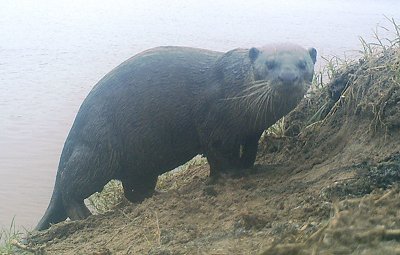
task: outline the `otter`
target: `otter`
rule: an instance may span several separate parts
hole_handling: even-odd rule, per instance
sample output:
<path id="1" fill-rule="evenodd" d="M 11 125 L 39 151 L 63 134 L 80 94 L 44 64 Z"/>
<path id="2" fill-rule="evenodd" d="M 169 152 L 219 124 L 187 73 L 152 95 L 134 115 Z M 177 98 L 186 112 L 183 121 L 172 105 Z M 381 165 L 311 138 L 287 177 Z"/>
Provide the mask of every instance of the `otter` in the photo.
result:
<path id="1" fill-rule="evenodd" d="M 63 148 L 60 159 L 53 193 L 47 210 L 35 229 L 43 230 L 68 218 L 72 220 L 83 219 L 91 215 L 83 200 L 101 189 L 112 179 L 121 180 L 125 197 L 133 203 L 138 203 L 153 194 L 158 176 L 183 164 L 198 154 L 203 154 L 208 160 L 210 167 L 210 175 L 216 178 L 222 173 L 249 168 L 254 164 L 259 139 L 263 131 L 294 108 L 304 96 L 312 80 L 317 53 L 314 48 L 307 49 L 291 44 L 283 44 L 249 49 L 235 49 L 225 53 L 201 49 L 181 47 L 157 47 L 135 55 L 111 71 L 96 84 L 81 105 Z"/>

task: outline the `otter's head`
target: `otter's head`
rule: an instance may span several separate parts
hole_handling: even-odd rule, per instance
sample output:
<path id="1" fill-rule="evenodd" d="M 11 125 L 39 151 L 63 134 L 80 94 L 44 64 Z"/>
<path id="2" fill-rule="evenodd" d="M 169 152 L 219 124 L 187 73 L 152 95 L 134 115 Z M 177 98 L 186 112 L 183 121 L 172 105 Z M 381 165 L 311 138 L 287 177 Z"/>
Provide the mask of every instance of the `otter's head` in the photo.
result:
<path id="1" fill-rule="evenodd" d="M 255 124 L 259 128 L 263 127 L 266 128 L 293 109 L 304 96 L 310 85 L 313 77 L 317 53 L 315 49 L 311 48 L 307 50 L 299 46 L 290 44 L 281 44 L 258 48 L 252 48 L 248 50 L 237 50 L 226 53 L 220 65 L 220 78 L 226 86 L 225 94 L 226 100 L 230 101 L 236 109 L 241 109 L 239 119 L 245 119 Z"/>
<path id="2" fill-rule="evenodd" d="M 290 44 L 282 44 L 280 45 L 274 45 L 261 48 L 251 48 L 248 53 L 252 68 L 253 80 L 248 86 L 246 94 L 251 95 L 252 92 L 260 98 L 257 102 L 269 102 L 265 107 L 265 115 L 272 117 L 274 122 L 278 119 L 285 115 L 294 108 L 303 97 L 311 84 L 314 72 L 314 65 L 316 61 L 317 51 L 313 47 L 307 50 L 299 46 Z"/>
<path id="3" fill-rule="evenodd" d="M 260 85 L 262 84 L 274 90 L 287 94 L 301 93 L 303 95 L 311 83 L 314 72 L 314 65 L 316 61 L 317 52 L 313 47 L 307 50 L 296 45 L 287 44 L 283 45 L 276 45 L 260 48 L 251 48 L 249 51 L 249 58 L 253 67 L 254 82 Z"/>

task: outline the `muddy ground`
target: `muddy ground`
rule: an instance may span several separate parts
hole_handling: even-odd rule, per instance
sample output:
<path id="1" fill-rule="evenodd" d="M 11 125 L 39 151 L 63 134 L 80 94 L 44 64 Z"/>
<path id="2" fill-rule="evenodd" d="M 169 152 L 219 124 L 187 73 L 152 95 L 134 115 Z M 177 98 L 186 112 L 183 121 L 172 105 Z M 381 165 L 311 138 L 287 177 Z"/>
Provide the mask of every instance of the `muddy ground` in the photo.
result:
<path id="1" fill-rule="evenodd" d="M 208 180 L 209 166 L 205 163 L 194 164 L 188 169 L 163 177 L 162 192 L 137 205 L 130 204 L 125 201 L 112 211 L 101 215 L 92 216 L 84 221 L 68 222 L 55 225 L 45 232 L 32 234 L 30 246 L 26 248 L 39 254 L 88 254 L 95 255 L 118 254 L 147 254 L 158 255 L 181 254 L 347 254 L 400 254 L 400 153 L 400 52 L 398 48 L 392 47 L 377 54 L 369 55 L 354 63 L 348 63 L 343 69 L 337 70 L 331 83 L 307 96 L 294 111 L 285 118 L 285 135 L 278 137 L 273 134 L 266 134 L 261 140 L 256 166 L 239 176 L 227 176 L 214 183 Z"/>

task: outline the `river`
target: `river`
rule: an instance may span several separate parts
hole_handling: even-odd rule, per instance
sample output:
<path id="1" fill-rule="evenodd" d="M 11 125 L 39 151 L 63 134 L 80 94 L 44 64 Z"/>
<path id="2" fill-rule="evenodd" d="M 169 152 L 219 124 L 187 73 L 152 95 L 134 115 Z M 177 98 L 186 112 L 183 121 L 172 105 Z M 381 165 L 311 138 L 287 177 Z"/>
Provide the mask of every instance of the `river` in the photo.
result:
<path id="1" fill-rule="evenodd" d="M 176 45 L 198 47 L 224 51 L 238 47 L 258 46 L 273 42 L 294 42 L 305 46 L 317 48 L 319 55 L 353 56 L 360 47 L 359 35 L 370 41 L 374 30 L 380 25 L 391 27 L 385 16 L 400 20 L 400 1 L 394 0 L 379 1 L 375 0 L 303 0 L 224 1 L 210 0 L 160 1 L 152 0 L 135 1 L 123 0 L 102 1 L 94 0 L 36 0 L 0 0 L 0 227 L 8 227 L 14 216 L 18 227 L 33 228 L 44 212 L 51 196 L 60 153 L 64 142 L 81 102 L 96 82 L 115 66 L 142 50 L 161 45 Z M 379 29 L 383 37 L 387 31 Z M 319 65 L 324 62 L 319 59 Z"/>

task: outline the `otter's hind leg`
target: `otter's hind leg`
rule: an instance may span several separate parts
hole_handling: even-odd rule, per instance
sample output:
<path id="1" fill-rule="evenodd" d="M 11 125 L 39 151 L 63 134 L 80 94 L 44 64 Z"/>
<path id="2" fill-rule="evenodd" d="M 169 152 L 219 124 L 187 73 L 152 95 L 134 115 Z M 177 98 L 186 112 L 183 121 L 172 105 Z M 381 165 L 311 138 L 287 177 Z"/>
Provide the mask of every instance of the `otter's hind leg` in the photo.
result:
<path id="1" fill-rule="evenodd" d="M 121 180 L 123 185 L 124 193 L 125 197 L 131 202 L 133 203 L 137 203 L 141 202 L 146 198 L 151 197 L 154 193 L 158 177 L 153 175 L 148 175 L 150 176 L 145 176 L 124 178 Z"/>
<path id="2" fill-rule="evenodd" d="M 63 199 L 64 204 L 69 205 L 65 207 L 68 215 L 71 220 L 79 220 L 84 219 L 91 215 L 91 213 L 84 203 L 84 201 L 80 199 L 73 199 L 72 197 L 68 196 L 67 195 L 67 199 Z"/>
<path id="3" fill-rule="evenodd" d="M 71 155 L 67 161 L 61 175 L 61 184 L 63 204 L 68 216 L 72 220 L 77 220 L 87 218 L 91 213 L 84 203 L 84 199 L 97 192 L 102 190 L 105 184 L 106 184 L 114 177 L 117 170 L 116 164 L 117 160 L 111 157 L 112 154 L 102 150 L 93 151 L 90 147 L 84 146 L 75 146 Z"/>

